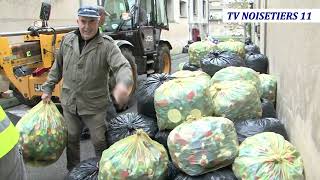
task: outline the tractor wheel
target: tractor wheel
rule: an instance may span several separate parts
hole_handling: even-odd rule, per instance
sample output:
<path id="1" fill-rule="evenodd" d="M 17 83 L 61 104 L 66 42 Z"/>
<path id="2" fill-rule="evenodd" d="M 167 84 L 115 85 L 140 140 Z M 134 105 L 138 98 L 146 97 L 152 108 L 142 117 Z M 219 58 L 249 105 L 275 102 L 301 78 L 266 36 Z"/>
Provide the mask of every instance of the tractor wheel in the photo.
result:
<path id="1" fill-rule="evenodd" d="M 127 48 L 121 48 L 121 51 L 123 55 L 129 62 L 131 67 L 133 80 L 134 81 L 133 84 L 130 88 L 130 95 L 133 95 L 136 89 L 137 85 L 137 80 L 138 76 L 137 71 L 137 66 L 135 62 L 135 57 L 133 55 L 131 50 Z"/>
<path id="2" fill-rule="evenodd" d="M 154 69 L 156 73 L 165 73 L 170 74 L 171 72 L 171 58 L 170 51 L 169 47 L 165 44 L 163 44 L 159 46 L 158 51 L 158 59 L 156 60 Z"/>
<path id="3" fill-rule="evenodd" d="M 129 62 L 131 67 L 133 80 L 133 84 L 130 88 L 130 98 L 128 104 L 127 104 L 123 106 L 118 105 L 116 102 L 113 102 L 115 106 L 117 112 L 121 112 L 127 109 L 133 103 L 134 93 L 136 89 L 137 85 L 137 76 L 138 78 L 137 71 L 137 67 L 135 62 L 135 58 L 132 53 L 132 51 L 128 48 L 124 47 L 120 49 L 123 55 L 128 61 Z M 109 89 L 111 93 L 116 84 L 116 78 L 112 71 L 111 73 L 110 71 L 110 76 Z"/>
<path id="4" fill-rule="evenodd" d="M 31 99 L 25 98 L 13 84 L 10 84 L 10 88 L 13 92 L 13 96 L 16 97 L 19 102 L 26 105 L 30 107 L 32 107 L 36 105 L 41 101 L 41 97 L 39 96 L 32 97 Z"/>

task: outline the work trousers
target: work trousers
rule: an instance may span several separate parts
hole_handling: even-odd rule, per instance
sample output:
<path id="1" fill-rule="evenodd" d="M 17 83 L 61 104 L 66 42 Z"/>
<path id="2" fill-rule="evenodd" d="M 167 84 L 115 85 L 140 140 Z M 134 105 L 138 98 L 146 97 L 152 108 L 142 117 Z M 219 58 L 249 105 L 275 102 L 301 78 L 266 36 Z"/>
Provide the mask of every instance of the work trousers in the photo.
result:
<path id="1" fill-rule="evenodd" d="M 94 147 L 96 156 L 101 158 L 102 153 L 107 147 L 106 139 L 105 135 L 106 131 L 106 126 L 105 121 L 106 115 L 106 111 L 101 112 L 96 114 L 86 115 L 80 115 L 77 113 L 75 114 L 71 112 L 66 108 L 63 107 L 63 114 L 67 124 L 68 130 L 67 154 L 67 168 L 70 172 L 80 161 L 80 135 L 82 128 L 82 124 L 86 125 L 89 129 L 92 143 Z"/>
<path id="2" fill-rule="evenodd" d="M 25 167 L 21 150 L 20 150 L 18 145 L 16 145 L 13 149 L 0 159 L 0 179 L 3 180 L 27 180 L 27 176 Z"/>

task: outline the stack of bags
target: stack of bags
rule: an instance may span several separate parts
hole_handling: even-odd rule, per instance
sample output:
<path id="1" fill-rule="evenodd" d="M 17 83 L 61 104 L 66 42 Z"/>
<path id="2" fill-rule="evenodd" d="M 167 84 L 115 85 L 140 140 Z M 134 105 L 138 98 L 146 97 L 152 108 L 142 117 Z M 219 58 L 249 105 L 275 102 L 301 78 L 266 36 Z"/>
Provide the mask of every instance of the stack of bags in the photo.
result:
<path id="1" fill-rule="evenodd" d="M 264 64 L 266 59 L 261 57 L 256 46 L 233 41 L 227 41 L 216 45 L 208 42 L 200 42 L 194 45 L 190 45 L 189 53 L 197 52 L 192 55 L 189 63 L 197 67 L 193 71 L 183 70 L 170 75 L 164 74 L 155 74 L 150 76 L 138 90 L 138 113 L 123 114 L 115 118 L 109 123 L 107 136 L 108 142 L 111 146 L 105 150 L 101 159 L 94 168 L 99 179 L 159 179 L 192 180 L 199 179 L 203 180 L 216 179 L 303 179 L 303 165 L 300 154 L 289 142 L 284 126 L 277 118 L 275 109 L 276 97 L 276 78 L 271 75 L 265 74 L 268 68 Z"/>
<path id="2" fill-rule="evenodd" d="M 198 41 L 200 42 L 195 42 L 190 45 L 188 53 L 189 57 L 189 62 L 184 64 L 183 66 L 183 70 L 187 70 L 194 71 L 199 69 L 200 67 L 200 60 L 203 58 L 210 52 L 216 48 L 216 45 L 213 43 L 209 41 Z"/>
<path id="3" fill-rule="evenodd" d="M 246 66 L 247 67 L 251 68 L 256 71 L 262 74 L 267 74 L 268 70 L 268 57 L 263 54 L 260 53 L 260 49 L 257 45 L 253 44 L 251 40 L 249 40 L 245 42 L 245 53 L 246 53 L 244 58 Z"/>
<path id="4" fill-rule="evenodd" d="M 253 44 L 251 40 L 249 40 L 244 43 L 231 39 L 224 42 L 217 42 L 217 44 L 210 41 L 205 41 L 195 42 L 190 45 L 189 52 L 189 61 L 181 66 L 181 70 L 188 70 L 193 71 L 202 69 L 205 72 L 212 76 L 214 75 L 214 73 L 223 68 L 230 66 L 243 66 L 251 68 L 257 72 L 266 74 L 268 71 L 268 57 L 260 53 L 260 49 L 257 45 Z M 242 61 L 238 60 L 242 59 Z"/>
<path id="5" fill-rule="evenodd" d="M 172 76 L 174 79 L 164 83 L 156 90 L 155 95 L 154 101 L 157 118 L 158 126 L 160 130 L 171 130 L 186 120 L 188 116 L 200 117 L 203 116 L 208 116 L 212 114 L 212 109 L 207 107 L 211 106 L 210 100 L 207 95 L 207 90 L 210 84 L 210 76 L 203 72 L 199 71 L 182 71 L 172 74 Z"/>
<path id="6" fill-rule="evenodd" d="M 244 62 L 243 60 L 245 56 L 245 45 L 241 42 L 235 41 L 231 39 L 224 42 L 214 43 L 210 41 L 205 41 L 195 42 L 190 45 L 189 52 L 189 62 L 182 65 L 181 68 L 183 70 L 189 70 L 191 71 L 202 70 L 211 76 L 217 71 L 223 68 L 230 66 L 244 66 Z"/>

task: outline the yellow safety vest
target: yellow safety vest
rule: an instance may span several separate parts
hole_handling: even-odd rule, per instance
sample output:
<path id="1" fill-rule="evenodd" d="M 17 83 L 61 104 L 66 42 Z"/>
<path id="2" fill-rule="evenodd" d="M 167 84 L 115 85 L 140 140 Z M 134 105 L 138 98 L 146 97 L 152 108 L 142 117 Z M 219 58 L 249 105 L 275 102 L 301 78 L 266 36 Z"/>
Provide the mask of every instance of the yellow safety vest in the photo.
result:
<path id="1" fill-rule="evenodd" d="M 13 149 L 18 142 L 19 138 L 19 133 L 18 131 L 6 115 L 4 111 L 0 105 L 0 158 L 1 158 L 7 154 L 12 149 Z"/>

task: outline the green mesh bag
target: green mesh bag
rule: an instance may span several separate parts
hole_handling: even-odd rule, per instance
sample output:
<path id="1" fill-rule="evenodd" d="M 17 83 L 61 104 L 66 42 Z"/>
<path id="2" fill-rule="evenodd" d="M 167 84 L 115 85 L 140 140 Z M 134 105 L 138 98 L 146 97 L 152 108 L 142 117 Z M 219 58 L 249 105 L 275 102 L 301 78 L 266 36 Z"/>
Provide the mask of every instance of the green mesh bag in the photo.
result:
<path id="1" fill-rule="evenodd" d="M 284 139 L 281 135 L 271 132 L 265 132 L 253 136 L 248 138 L 240 145 L 239 152 L 239 156 L 235 160 L 232 168 L 234 172 L 238 179 L 253 180 L 304 180 L 304 176 L 303 171 L 304 171 L 302 158 L 299 153 L 294 146 Z"/>
<path id="2" fill-rule="evenodd" d="M 190 45 L 189 48 L 188 52 L 189 56 L 189 63 L 196 66 L 200 67 L 200 60 L 205 57 L 208 53 L 216 48 L 216 45 L 213 43 L 209 41 L 202 41 L 198 42 L 195 42 Z"/>
<path id="3" fill-rule="evenodd" d="M 236 133 L 233 122 L 223 117 L 204 117 L 194 120 L 189 120 L 183 123 L 170 132 L 168 139 L 168 144 L 169 150 L 173 163 L 182 171 L 191 176 L 196 176 L 230 165 L 238 154 L 238 142 Z"/>
<path id="4" fill-rule="evenodd" d="M 208 88 L 210 84 L 210 76 L 203 72 L 199 71 L 180 71 L 173 74 L 172 77 L 176 77 L 172 80 L 168 81 L 163 84 L 155 91 L 154 102 L 156 113 L 158 126 L 160 130 L 169 129 L 174 129 L 178 125 L 185 121 L 187 117 L 191 115 L 197 117 L 212 115 L 212 107 L 210 99 L 208 92 Z"/>
<path id="5" fill-rule="evenodd" d="M 167 170 L 168 159 L 168 155 L 165 149 L 162 145 L 157 142 L 152 140 L 143 130 L 138 130 L 136 134 L 132 135 L 121 140 L 117 142 L 104 151 L 101 158 L 100 163 L 98 178 L 100 180 L 160 180 L 165 179 Z"/>
<path id="6" fill-rule="evenodd" d="M 265 74 L 260 74 L 259 76 L 261 84 L 260 86 L 261 92 L 261 98 L 270 100 L 271 102 L 275 103 L 276 99 L 276 95 L 277 81 L 275 77 L 271 75 Z"/>
<path id="7" fill-rule="evenodd" d="M 20 137 L 19 142 L 21 146 L 23 154 L 24 161 L 29 164 L 33 166 L 46 166 L 51 164 L 57 161 L 60 157 L 64 150 L 66 146 L 67 140 L 67 127 L 65 121 L 57 108 L 53 102 L 45 104 L 41 101 L 23 116 L 19 121 L 16 126 L 20 133 Z"/>
<path id="8" fill-rule="evenodd" d="M 241 57 L 244 58 L 245 56 L 245 44 L 241 42 L 237 41 L 235 41 L 232 39 L 230 39 L 230 40 L 218 43 L 217 45 L 217 49 L 221 50 L 222 51 L 228 51 L 233 52 L 237 54 Z"/>
<path id="9" fill-rule="evenodd" d="M 217 116 L 225 117 L 233 121 L 244 120 L 254 118 L 258 118 L 262 116 L 262 111 L 260 98 L 255 87 L 246 81 L 223 81 L 225 82 L 216 83 L 209 88 L 210 95 L 211 95 L 214 112 L 214 115 Z"/>
<path id="10" fill-rule="evenodd" d="M 211 80 L 211 84 L 217 83 L 223 81 L 229 81 L 242 80 L 247 81 L 256 87 L 257 90 L 259 95 L 261 95 L 261 89 L 260 84 L 261 86 L 259 75 L 259 73 L 249 68 L 243 67 L 228 67 L 223 69 L 222 69 L 215 73 Z"/>

